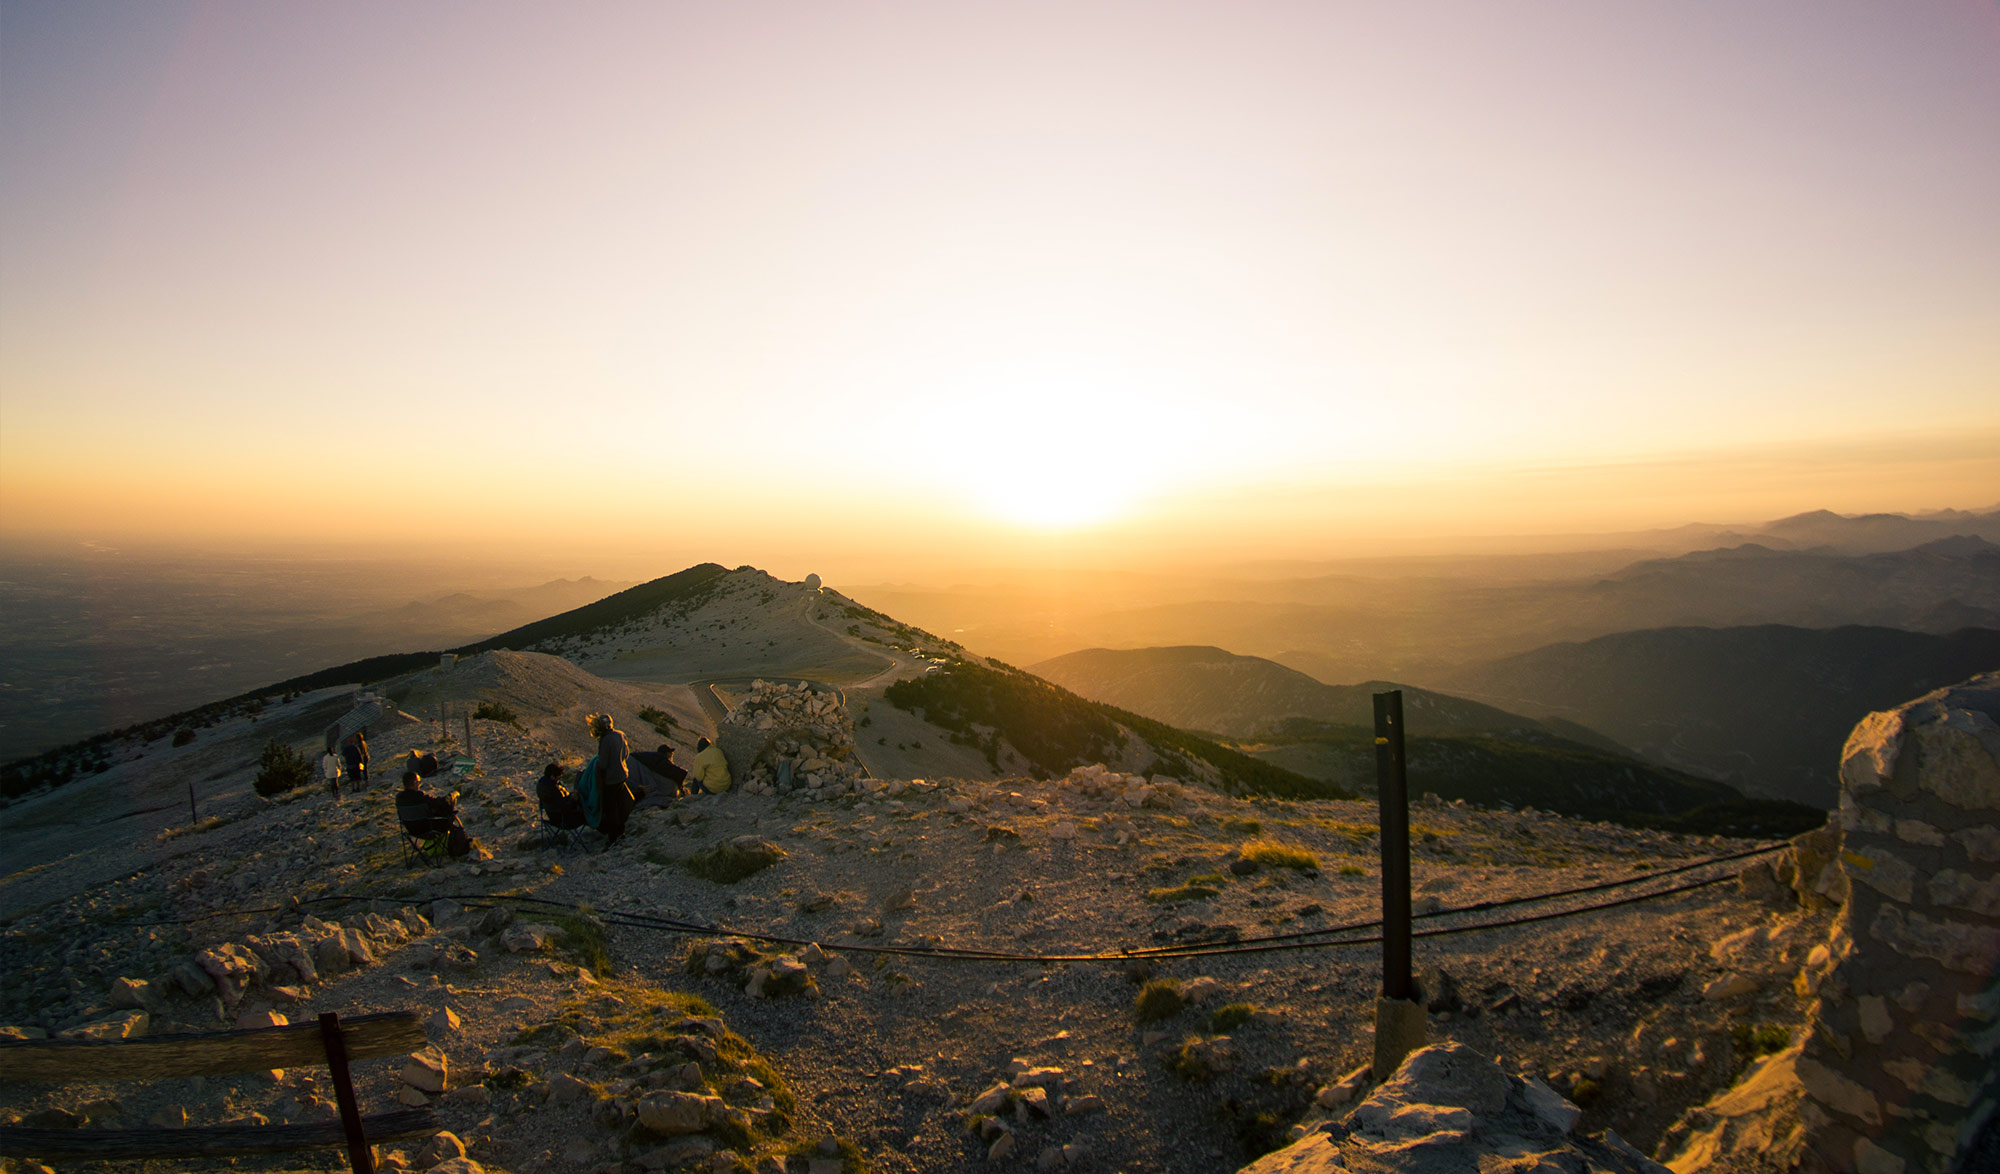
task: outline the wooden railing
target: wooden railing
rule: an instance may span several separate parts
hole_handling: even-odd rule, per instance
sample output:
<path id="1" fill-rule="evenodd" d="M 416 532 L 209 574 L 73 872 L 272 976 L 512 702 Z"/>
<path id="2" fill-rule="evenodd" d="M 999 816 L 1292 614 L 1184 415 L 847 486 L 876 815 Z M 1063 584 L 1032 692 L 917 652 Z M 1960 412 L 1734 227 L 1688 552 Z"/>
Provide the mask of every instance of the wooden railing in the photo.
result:
<path id="1" fill-rule="evenodd" d="M 0 1081 L 11 1083 L 69 1084 L 217 1075 L 325 1064 L 331 1074 L 340 1116 L 339 1121 L 297 1124 L 107 1130 L 0 1127 L 0 1153 L 20 1157 L 92 1159 L 220 1157 L 293 1151 L 345 1144 L 354 1174 L 374 1174 L 371 1146 L 378 1141 L 436 1133 L 441 1125 L 430 1106 L 361 1116 L 348 1066 L 353 1062 L 401 1056 L 427 1045 L 423 1027 L 414 1012 L 388 1012 L 358 1016 L 343 1023 L 335 1013 L 322 1014 L 317 1022 L 214 1033 L 173 1034 L 123 1041 L 0 1041 Z"/>

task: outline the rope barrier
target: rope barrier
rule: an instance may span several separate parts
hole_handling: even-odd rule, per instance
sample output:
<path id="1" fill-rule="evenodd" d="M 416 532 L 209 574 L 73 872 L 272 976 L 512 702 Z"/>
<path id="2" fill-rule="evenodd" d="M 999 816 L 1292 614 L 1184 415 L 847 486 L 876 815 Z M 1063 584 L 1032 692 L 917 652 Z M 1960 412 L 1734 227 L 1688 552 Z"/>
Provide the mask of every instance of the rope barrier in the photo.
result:
<path id="1" fill-rule="evenodd" d="M 877 945 L 846 942 L 830 948 L 843 952 L 929 958 L 938 960 L 1046 964 L 1220 956 L 1378 944 L 1382 936 L 1338 937 L 1381 926 L 1380 919 L 1328 927 L 1221 942 L 1194 943 L 1069 954 L 1035 954 L 965 947 Z M 451 894 L 433 898 L 460 901 L 468 908 L 490 908 L 509 901 L 591 916 L 609 925 L 687 935 L 736 937 L 761 943 L 801 947 L 818 943 L 813 940 L 741 930 L 718 924 L 623 911 L 595 911 L 585 907 L 523 894 Z M 1776 843 L 1698 860 L 1636 876 L 1519 897 L 1499 899 L 1414 915 L 1413 920 L 1462 916 L 1646 884 L 1689 872 L 1784 850 L 1788 844 Z M 1725 875 L 1583 906 L 1514 918 L 1416 930 L 1414 937 L 1436 937 L 1538 923 L 1626 906 L 1695 890 L 1734 879 Z M 105 923 L 132 926 L 184 925 L 217 918 L 282 912 L 276 906 L 215 912 L 173 919 Z M 335 904 L 385 900 L 378 894 L 338 894 L 302 899 L 300 904 Z"/>

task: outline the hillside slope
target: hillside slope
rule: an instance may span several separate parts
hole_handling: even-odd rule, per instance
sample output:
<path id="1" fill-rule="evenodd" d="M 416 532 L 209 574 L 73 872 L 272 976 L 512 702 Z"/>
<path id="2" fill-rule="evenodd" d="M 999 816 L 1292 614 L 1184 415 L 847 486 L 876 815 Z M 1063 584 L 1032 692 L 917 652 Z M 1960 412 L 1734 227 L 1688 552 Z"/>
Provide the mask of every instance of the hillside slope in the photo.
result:
<path id="1" fill-rule="evenodd" d="M 2000 665 L 2000 630 L 1968 629 L 1942 636 L 1862 625 L 1820 630 L 1779 625 L 1729 628 L 1681 627 L 1631 632 L 1557 645 L 1479 665 L 1441 678 L 1438 685 L 1529 712 L 1568 718 L 1605 732 L 1657 761 L 1735 783 L 1751 793 L 1824 807 L 1832 804 L 1840 749 L 1849 730 L 1864 714 Z"/>
<path id="2" fill-rule="evenodd" d="M 1122 650 L 1088 649 L 1036 663 L 1028 670 L 1082 696 L 1186 728 L 1247 738 L 1265 732 L 1292 718 L 1308 718 L 1343 725 L 1372 726 L 1374 693 L 1403 688 L 1406 714 L 1428 732 L 1543 730 L 1539 722 L 1477 702 L 1384 681 L 1348 686 L 1330 685 L 1265 658 L 1238 655 L 1213 646 L 1177 646 Z"/>

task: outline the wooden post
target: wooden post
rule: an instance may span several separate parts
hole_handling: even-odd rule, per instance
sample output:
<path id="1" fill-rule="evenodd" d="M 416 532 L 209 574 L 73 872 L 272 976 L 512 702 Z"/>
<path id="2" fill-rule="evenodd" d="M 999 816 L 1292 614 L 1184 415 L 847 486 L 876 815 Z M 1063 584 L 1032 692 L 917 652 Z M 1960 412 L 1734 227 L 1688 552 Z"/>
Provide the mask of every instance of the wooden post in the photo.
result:
<path id="1" fill-rule="evenodd" d="M 1383 922 L 1383 986 L 1377 1005 L 1373 1075 L 1377 1081 L 1387 1080 L 1410 1052 L 1424 1046 L 1426 1033 L 1425 1011 L 1417 996 L 1412 975 L 1410 864 L 1403 706 L 1400 689 L 1374 695 Z"/>
<path id="2" fill-rule="evenodd" d="M 340 1114 L 347 1140 L 352 1174 L 376 1174 L 372 1151 L 364 1133 L 337 1013 L 327 1012 L 319 1016 L 320 1028 Z"/>
<path id="3" fill-rule="evenodd" d="M 194 785 L 191 779 L 187 785 L 190 810 L 191 825 L 199 822 Z"/>
<path id="4" fill-rule="evenodd" d="M 463 714 L 463 722 L 465 738 L 465 751 L 467 756 L 473 758 L 476 762 L 476 751 L 473 739 L 473 732 L 471 712 L 469 707 Z"/>
<path id="5" fill-rule="evenodd" d="M 1408 1000 L 1411 996 L 1411 922 L 1410 873 L 1404 733 L 1401 690 L 1373 695 L 1379 819 L 1383 924 L 1383 996 L 1389 999 Z"/>

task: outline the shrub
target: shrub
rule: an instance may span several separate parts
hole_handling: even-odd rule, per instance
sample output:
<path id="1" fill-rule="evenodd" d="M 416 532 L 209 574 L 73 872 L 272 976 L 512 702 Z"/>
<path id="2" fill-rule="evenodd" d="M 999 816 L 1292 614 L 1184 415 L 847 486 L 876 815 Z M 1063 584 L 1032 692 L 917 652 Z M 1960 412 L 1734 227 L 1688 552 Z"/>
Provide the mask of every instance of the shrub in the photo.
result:
<path id="1" fill-rule="evenodd" d="M 608 942 L 603 924 L 593 917 L 560 912 L 550 919 L 561 930 L 554 942 L 555 951 L 575 964 L 601 976 L 608 976 L 611 970 Z"/>
<path id="2" fill-rule="evenodd" d="M 1208 1021 L 1210 1032 L 1223 1035 L 1249 1021 L 1256 1009 L 1249 1003 L 1238 1002 L 1224 1005 L 1212 1012 Z"/>
<path id="3" fill-rule="evenodd" d="M 254 789 L 259 795 L 272 796 L 309 783 L 311 773 L 309 765 L 303 756 L 286 743 L 271 739 L 266 745 L 262 753 L 259 772 L 253 782 Z"/>
<path id="4" fill-rule="evenodd" d="M 687 871 L 694 876 L 720 884 L 732 884 L 775 864 L 785 855 L 782 849 L 768 841 L 752 840 L 747 843 L 729 842 L 689 856 L 686 862 Z"/>
<path id="5" fill-rule="evenodd" d="M 1195 900 L 1211 899 L 1220 895 L 1220 890 L 1207 884 L 1196 883 L 1192 880 L 1179 886 L 1149 889 L 1146 894 L 1146 900 L 1153 903 L 1169 904 Z"/>
<path id="6" fill-rule="evenodd" d="M 1240 850 L 1241 857 L 1265 867 L 1290 869 L 1298 871 L 1317 871 L 1319 867 L 1317 856 L 1310 850 L 1265 840 L 1246 843 Z"/>
<path id="7" fill-rule="evenodd" d="M 196 736 L 194 730 L 183 726 L 173 734 L 170 745 L 174 747 L 179 747 L 187 745 L 193 742 Z"/>
<path id="8" fill-rule="evenodd" d="M 1186 1005 L 1181 993 L 1178 982 L 1172 979 L 1155 979 L 1145 983 L 1135 998 L 1133 1017 L 1140 1023 L 1154 1022 L 1170 1018 L 1180 1013 Z"/>
<path id="9" fill-rule="evenodd" d="M 1790 1032 L 1784 1027 L 1773 1024 L 1761 1024 L 1753 1028 L 1747 1024 L 1738 1023 L 1732 1027 L 1732 1039 L 1738 1052 L 1749 1059 L 1781 1051 L 1791 1043 Z"/>
<path id="10" fill-rule="evenodd" d="M 472 716 L 477 720 L 487 720 L 506 724 L 521 728 L 518 717 L 511 709 L 498 703 L 482 702 L 475 709 Z"/>
<path id="11" fill-rule="evenodd" d="M 639 710 L 639 717 L 648 723 L 661 737 L 671 737 L 678 724 L 671 715 L 655 707 L 647 706 Z"/>

